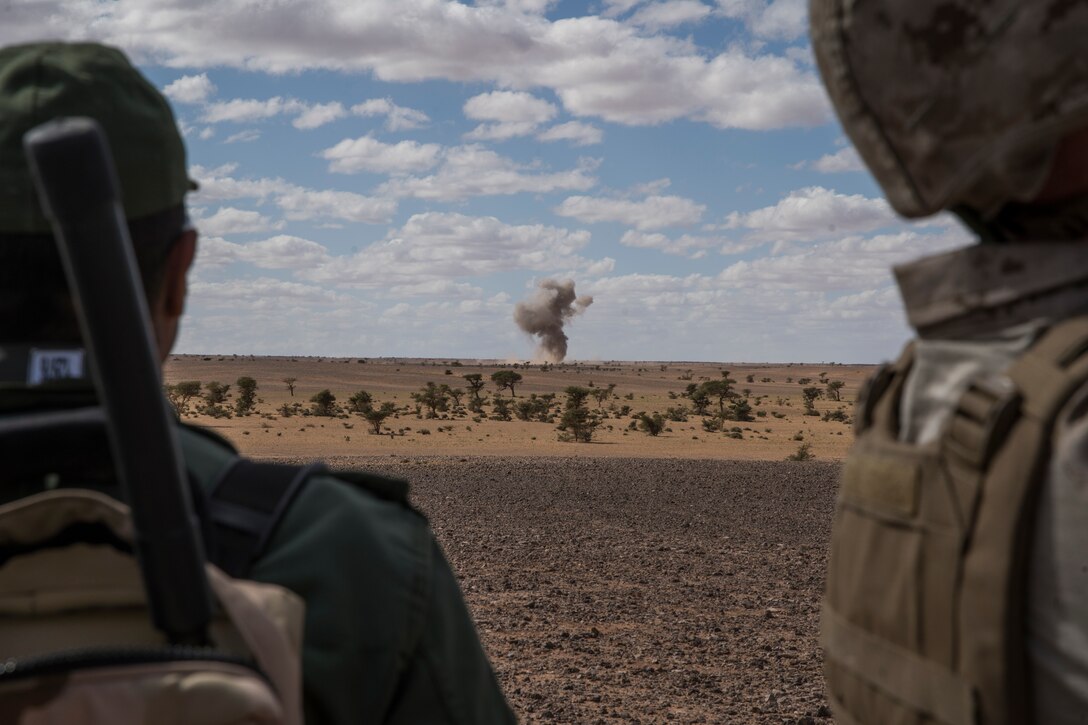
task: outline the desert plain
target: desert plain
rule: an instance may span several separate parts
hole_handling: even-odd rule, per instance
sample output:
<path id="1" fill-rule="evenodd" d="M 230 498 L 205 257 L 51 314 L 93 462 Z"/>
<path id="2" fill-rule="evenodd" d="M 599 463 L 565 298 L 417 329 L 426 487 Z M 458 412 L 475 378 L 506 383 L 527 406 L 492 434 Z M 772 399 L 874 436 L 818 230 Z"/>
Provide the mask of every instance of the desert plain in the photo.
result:
<path id="1" fill-rule="evenodd" d="M 559 365 L 491 360 L 277 357 L 182 355 L 169 358 L 164 381 L 232 384 L 244 375 L 258 382 L 254 413 L 216 418 L 196 412 L 200 401 L 190 400 L 185 421 L 213 428 L 246 455 L 267 460 L 325 460 L 334 467 L 365 469 L 410 481 L 413 501 L 427 516 L 460 581 L 474 620 L 509 701 L 522 722 L 649 723 L 663 722 L 810 725 L 832 722 L 823 692 L 818 618 L 839 464 L 852 441 L 853 402 L 872 365 L 580 361 Z M 585 405 L 600 422 L 590 443 L 564 442 L 555 421 L 492 420 L 492 404 L 468 411 L 465 375 L 480 374 L 488 399 L 497 392 L 490 375 L 501 370 L 521 374 L 513 402 L 554 394 L 557 419 L 568 386 L 603 391 Z M 751 420 L 704 425 L 720 407 L 712 400 L 706 416 L 696 415 L 686 387 L 722 378 L 726 370 L 737 398 L 749 403 Z M 466 391 L 461 405 L 434 414 L 412 399 L 430 383 Z M 383 421 L 381 434 L 346 405 L 358 391 L 367 391 L 374 406 L 392 402 L 399 412 Z M 643 431 L 635 415 L 674 412 L 657 436 Z M 327 389 L 336 399 L 333 416 L 313 415 L 311 398 Z M 804 390 L 815 387 L 822 393 L 806 407 Z"/>

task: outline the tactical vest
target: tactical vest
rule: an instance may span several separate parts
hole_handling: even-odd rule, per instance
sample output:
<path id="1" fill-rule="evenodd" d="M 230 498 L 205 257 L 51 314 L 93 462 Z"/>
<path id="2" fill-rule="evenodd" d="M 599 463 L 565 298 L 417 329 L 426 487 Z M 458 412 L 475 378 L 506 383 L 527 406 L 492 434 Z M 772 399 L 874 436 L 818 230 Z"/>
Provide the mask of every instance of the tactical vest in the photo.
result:
<path id="1" fill-rule="evenodd" d="M 972 381 L 937 441 L 923 445 L 897 441 L 900 396 L 913 356 L 909 345 L 897 363 L 881 368 L 859 397 L 856 442 L 845 464 L 834 523 L 822 625 L 826 682 L 836 721 L 842 725 L 1021 725 L 1032 721 L 1026 643 L 1027 574 L 1036 502 L 1046 478 L 1053 428 L 1061 408 L 1088 377 L 1088 317 L 1060 323 L 1045 334 L 1003 374 Z"/>

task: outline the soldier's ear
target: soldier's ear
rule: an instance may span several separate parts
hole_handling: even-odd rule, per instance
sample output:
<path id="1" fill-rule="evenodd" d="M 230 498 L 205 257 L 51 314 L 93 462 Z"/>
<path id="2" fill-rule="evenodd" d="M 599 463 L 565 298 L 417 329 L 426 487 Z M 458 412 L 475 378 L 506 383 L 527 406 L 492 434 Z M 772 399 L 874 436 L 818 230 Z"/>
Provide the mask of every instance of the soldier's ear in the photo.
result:
<path id="1" fill-rule="evenodd" d="M 162 297 L 162 311 L 165 316 L 177 318 L 183 315 L 187 293 L 187 274 L 195 258 L 197 234 L 195 230 L 190 229 L 182 233 L 180 237 L 172 245 L 167 257 L 164 273 Z"/>

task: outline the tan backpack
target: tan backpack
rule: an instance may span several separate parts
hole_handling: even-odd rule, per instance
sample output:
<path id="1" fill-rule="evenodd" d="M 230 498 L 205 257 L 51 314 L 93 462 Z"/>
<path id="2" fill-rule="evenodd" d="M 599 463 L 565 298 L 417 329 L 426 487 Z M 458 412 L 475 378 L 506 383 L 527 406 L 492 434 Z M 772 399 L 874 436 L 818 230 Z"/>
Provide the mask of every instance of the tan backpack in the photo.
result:
<path id="1" fill-rule="evenodd" d="M 898 362 L 879 371 L 859 400 L 857 441 L 845 465 L 834 524 L 822 627 L 827 687 L 837 722 L 843 725 L 874 725 L 940 723 L 944 725 L 1020 725 L 1031 721 L 1025 641 L 1026 576 L 1036 501 L 1045 478 L 1054 424 L 1062 405 L 1088 378 L 1088 319 L 1079 318 L 1054 326 L 1002 375 L 972 382 L 938 441 L 923 446 L 897 441 L 898 402 L 913 357 L 909 345 Z"/>
<path id="2" fill-rule="evenodd" d="M 72 489 L 41 493 L 0 507 L 0 721 L 8 725 L 55 725 L 110 724 L 302 725 L 300 657 L 303 607 L 297 596 L 279 587 L 232 579 L 210 564 L 206 570 L 217 607 L 208 632 L 215 647 L 181 647 L 167 645 L 161 632 L 152 627 L 139 568 L 132 552 L 132 525 L 127 507 L 108 496 L 88 490 Z"/>

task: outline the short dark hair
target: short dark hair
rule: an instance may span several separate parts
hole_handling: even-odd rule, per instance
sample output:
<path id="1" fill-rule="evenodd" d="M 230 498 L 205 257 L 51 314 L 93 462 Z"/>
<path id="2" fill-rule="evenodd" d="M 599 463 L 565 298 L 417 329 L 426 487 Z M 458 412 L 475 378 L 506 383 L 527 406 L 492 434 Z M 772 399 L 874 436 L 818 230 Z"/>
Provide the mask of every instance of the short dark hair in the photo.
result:
<path id="1" fill-rule="evenodd" d="M 0 233 L 0 343 L 67 343 L 80 341 L 80 333 L 56 243 L 52 235 Z M 186 218 L 184 207 L 180 205 L 127 222 L 146 296 L 150 304 L 160 293 L 168 251 L 185 230 Z"/>

